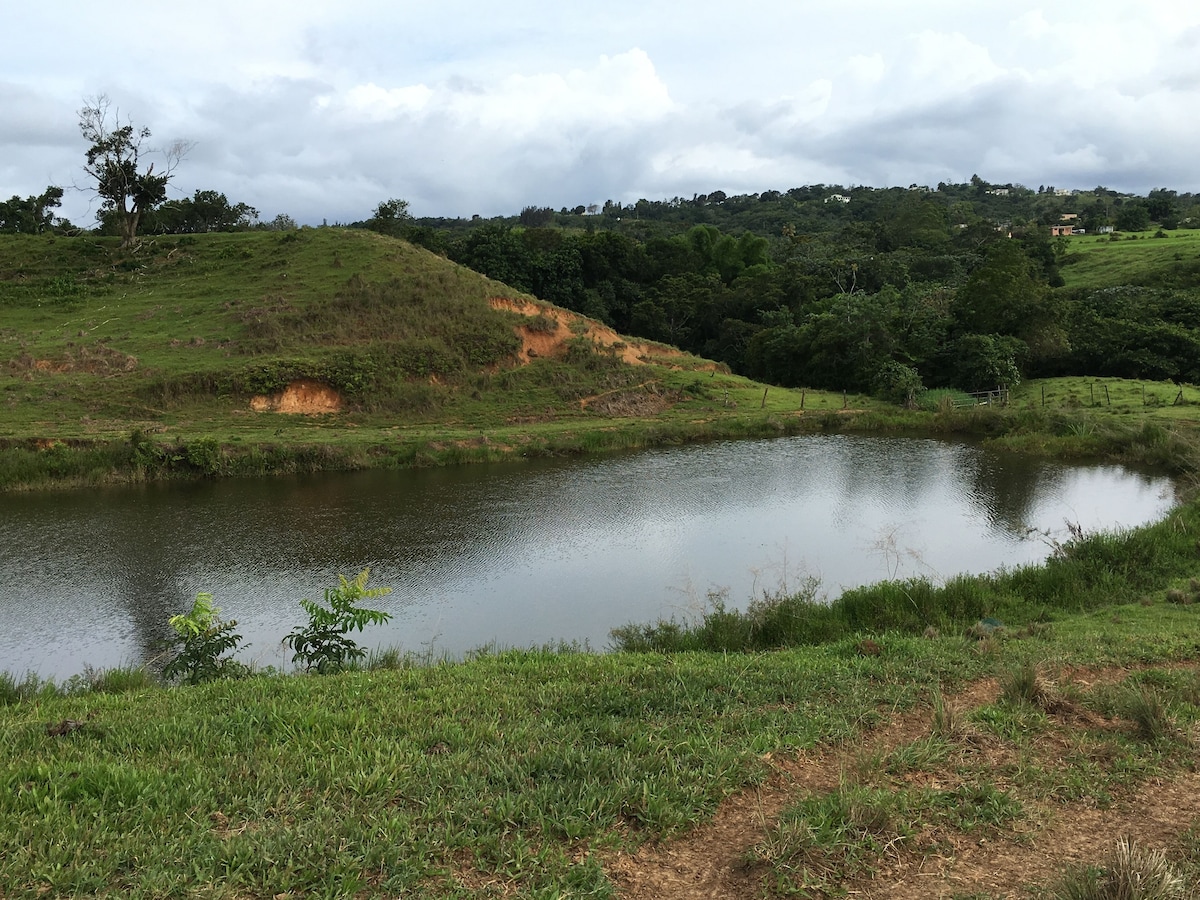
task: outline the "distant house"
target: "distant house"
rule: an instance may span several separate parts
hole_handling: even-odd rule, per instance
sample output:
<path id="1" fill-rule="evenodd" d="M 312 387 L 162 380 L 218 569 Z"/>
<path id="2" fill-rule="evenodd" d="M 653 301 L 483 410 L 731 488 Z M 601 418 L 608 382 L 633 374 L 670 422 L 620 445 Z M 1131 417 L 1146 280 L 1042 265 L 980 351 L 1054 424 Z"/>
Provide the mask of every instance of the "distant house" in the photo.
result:
<path id="1" fill-rule="evenodd" d="M 826 203 L 834 201 L 846 204 L 850 202 L 852 198 L 838 193 L 834 193 L 827 197 L 824 201 Z"/>
<path id="2" fill-rule="evenodd" d="M 1054 189 L 1054 196 L 1072 196 L 1077 192 L 1070 189 Z"/>
<path id="3" fill-rule="evenodd" d="M 1009 188 L 994 188 L 986 191 L 986 194 L 997 196 L 1007 196 L 1011 193 Z"/>
<path id="4" fill-rule="evenodd" d="M 1073 225 L 1067 224 L 1050 226 L 1051 237 L 1066 236 L 1071 236 L 1074 232 Z"/>
<path id="5" fill-rule="evenodd" d="M 1114 226 L 1110 225 L 1099 225 L 1096 230 L 1098 234 L 1112 234 L 1115 230 Z"/>

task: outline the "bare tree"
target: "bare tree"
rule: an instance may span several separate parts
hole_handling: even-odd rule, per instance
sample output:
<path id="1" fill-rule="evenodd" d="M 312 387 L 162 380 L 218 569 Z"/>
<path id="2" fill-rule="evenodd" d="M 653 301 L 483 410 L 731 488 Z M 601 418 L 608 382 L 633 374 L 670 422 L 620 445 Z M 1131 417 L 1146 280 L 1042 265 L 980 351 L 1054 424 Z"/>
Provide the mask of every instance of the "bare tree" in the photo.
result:
<path id="1" fill-rule="evenodd" d="M 116 221 L 124 247 L 135 242 L 139 223 L 144 213 L 162 203 L 166 196 L 166 187 L 180 161 L 193 146 L 190 142 L 177 140 L 164 149 L 156 150 L 144 147 L 144 141 L 152 135 L 148 128 L 135 128 L 129 119 L 122 120 L 119 109 L 113 107 L 108 97 L 102 94 L 88 100 L 79 112 L 79 127 L 82 135 L 91 145 L 87 152 L 85 170 L 95 183 L 93 190 L 101 200 L 102 206 Z M 142 156 L 158 153 L 163 157 L 163 166 L 157 172 L 153 162 L 141 171 Z"/>

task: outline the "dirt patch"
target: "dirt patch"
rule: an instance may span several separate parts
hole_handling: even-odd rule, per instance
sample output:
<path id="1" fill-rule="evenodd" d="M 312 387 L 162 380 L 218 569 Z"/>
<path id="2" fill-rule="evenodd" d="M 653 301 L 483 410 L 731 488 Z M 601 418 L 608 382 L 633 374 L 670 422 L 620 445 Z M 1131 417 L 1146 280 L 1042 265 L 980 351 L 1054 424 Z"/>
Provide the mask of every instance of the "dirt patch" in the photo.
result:
<path id="1" fill-rule="evenodd" d="M 1029 897 L 1022 885 L 1054 883 L 1066 870 L 1098 864 L 1114 847 L 1118 837 L 1127 836 L 1143 847 L 1168 849 L 1200 814 L 1200 775 L 1191 773 L 1165 781 L 1145 784 L 1132 796 L 1105 810 L 1080 804 L 1068 804 L 1048 811 L 1049 823 L 1026 835 L 1027 840 L 991 840 L 962 836 L 945 842 L 945 850 L 933 857 L 901 852 L 871 880 L 855 883 L 848 891 L 852 896 L 901 900 L 924 898 L 947 898 L 980 893 L 997 898 Z"/>
<path id="2" fill-rule="evenodd" d="M 52 374 L 79 372 L 94 375 L 105 376 L 135 371 L 139 365 L 138 359 L 130 354 L 100 343 L 69 350 L 59 359 L 35 358 L 25 353 L 9 361 L 9 370 Z"/>
<path id="3" fill-rule="evenodd" d="M 339 393 L 329 386 L 313 380 L 301 379 L 291 383 L 280 393 L 270 396 L 261 395 L 253 397 L 250 402 L 251 408 L 256 411 L 270 411 L 288 414 L 318 415 L 339 412 L 343 406 L 343 400 Z"/>
<path id="4" fill-rule="evenodd" d="M 1006 831 L 965 833 L 943 828 L 888 847 L 869 875 L 845 878 L 838 886 L 838 896 L 900 900 L 977 896 L 1014 898 L 1030 896 L 1024 885 L 1052 883 L 1068 869 L 1097 864 L 1112 850 L 1118 837 L 1127 836 L 1143 847 L 1169 849 L 1200 816 L 1200 773 L 1185 771 L 1170 777 L 1152 778 L 1132 787 L 1104 809 L 1091 801 L 1059 802 L 1043 799 L 1025 799 L 1023 817 Z M 761 898 L 769 895 L 764 886 L 765 867 L 753 861 L 753 851 L 785 809 L 804 797 L 832 792 L 848 780 L 852 782 L 880 755 L 931 735 L 931 710 L 923 709 L 895 717 L 854 746 L 824 748 L 787 758 L 766 758 L 773 771 L 762 787 L 727 798 L 712 821 L 677 840 L 641 847 L 635 854 L 620 853 L 606 865 L 624 900 L 724 898 Z M 1057 724 L 1035 750 L 1045 763 L 1069 754 L 1072 728 L 1106 729 L 1121 725 L 1067 705 L 1055 716 Z M 1020 753 L 984 733 L 961 736 L 962 750 L 1000 774 Z M 1000 690 L 994 679 L 979 683 L 945 702 L 960 715 L 995 701 Z M 915 782 L 943 788 L 954 786 L 951 772 L 914 772 Z M 1083 684 L 1117 681 L 1128 671 L 1097 672 L 1075 673 Z"/>
<path id="5" fill-rule="evenodd" d="M 773 771 L 767 782 L 753 791 L 737 794 L 725 801 L 712 821 L 674 842 L 642 847 L 634 855 L 620 854 L 608 868 L 625 900 L 699 900 L 703 898 L 763 898 L 760 874 L 748 863 L 748 855 L 785 808 L 807 793 L 835 791 L 845 772 L 864 751 L 862 746 L 811 751 L 793 758 L 765 756 Z M 923 710 L 894 718 L 870 737 L 869 748 L 882 749 L 910 743 L 929 729 L 929 711 Z M 957 707 L 980 706 L 994 699 L 999 690 L 993 680 L 976 685 L 953 701 Z"/>
<path id="6" fill-rule="evenodd" d="M 522 341 L 522 347 L 518 355 L 521 364 L 526 364 L 532 359 L 540 357 L 558 358 L 566 354 L 566 342 L 580 333 L 602 347 L 613 348 L 624 362 L 631 365 L 643 365 L 649 362 L 668 362 L 686 358 L 687 354 L 668 346 L 624 338 L 612 329 L 597 322 L 563 309 L 530 301 L 503 297 L 493 297 L 489 302 L 493 308 L 517 313 L 537 320 L 536 324 L 516 326 L 515 331 Z"/>
<path id="7" fill-rule="evenodd" d="M 678 398 L 677 392 L 665 391 L 655 382 L 646 382 L 632 387 L 618 389 L 580 399 L 580 406 L 611 417 L 637 417 L 646 418 L 658 415 L 672 407 Z"/>

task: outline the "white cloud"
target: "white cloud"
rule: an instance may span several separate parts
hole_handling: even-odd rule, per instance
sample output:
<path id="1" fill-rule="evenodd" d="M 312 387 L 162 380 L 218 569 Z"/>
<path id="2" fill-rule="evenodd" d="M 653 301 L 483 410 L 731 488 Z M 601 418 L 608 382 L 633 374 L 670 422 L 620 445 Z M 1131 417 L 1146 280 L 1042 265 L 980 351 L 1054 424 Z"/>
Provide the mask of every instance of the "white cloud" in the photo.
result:
<path id="1" fill-rule="evenodd" d="M 857 54 L 849 58 L 847 65 L 848 74 L 855 80 L 865 86 L 875 86 L 884 79 L 886 72 L 886 65 L 882 55 L 878 52 L 870 55 Z"/>
<path id="2" fill-rule="evenodd" d="M 405 115 L 419 114 L 428 107 L 435 95 L 433 90 L 423 84 L 387 89 L 369 83 L 351 88 L 342 98 L 342 108 L 350 117 L 362 121 L 383 121 Z M 329 108 L 333 103 L 333 98 L 328 95 L 316 98 L 316 104 L 319 109 Z"/>
<path id="3" fill-rule="evenodd" d="M 489 142 L 499 138 L 507 145 L 531 136 L 629 126 L 655 120 L 672 110 L 670 96 L 646 53 L 635 49 L 612 57 L 602 56 L 594 65 L 565 72 L 513 73 L 488 86 L 459 80 L 431 87 L 421 84 L 384 88 L 372 83 L 357 85 L 341 93 L 319 97 L 316 104 L 337 114 L 345 124 L 371 122 L 414 120 L 419 124 L 448 119 L 465 130 L 476 129 L 487 133 Z"/>

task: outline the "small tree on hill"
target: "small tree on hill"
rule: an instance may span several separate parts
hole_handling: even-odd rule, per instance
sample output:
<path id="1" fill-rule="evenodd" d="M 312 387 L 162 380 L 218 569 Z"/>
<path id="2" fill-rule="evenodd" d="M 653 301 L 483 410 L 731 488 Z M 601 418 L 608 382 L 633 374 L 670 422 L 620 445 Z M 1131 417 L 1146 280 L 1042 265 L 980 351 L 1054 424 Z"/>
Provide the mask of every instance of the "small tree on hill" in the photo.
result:
<path id="1" fill-rule="evenodd" d="M 411 222 L 411 216 L 408 211 L 409 204 L 407 200 L 393 198 L 382 202 L 377 206 L 372 217 L 365 224 L 367 228 L 376 232 L 394 237 L 402 237 L 406 229 Z"/>
<path id="2" fill-rule="evenodd" d="M 167 185 L 177 165 L 192 147 L 187 141 L 176 141 L 160 152 L 165 158 L 162 168 L 156 171 L 154 163 L 141 170 L 142 155 L 156 152 L 143 147 L 144 141 L 152 135 L 148 128 L 137 128 L 127 119 L 122 121 L 119 110 L 113 109 L 107 95 L 98 95 L 79 110 L 79 127 L 82 135 L 91 145 L 87 152 L 85 170 L 95 183 L 94 190 L 101 200 L 102 208 L 99 218 L 114 218 L 124 247 L 135 242 L 142 215 L 165 201 Z"/>

